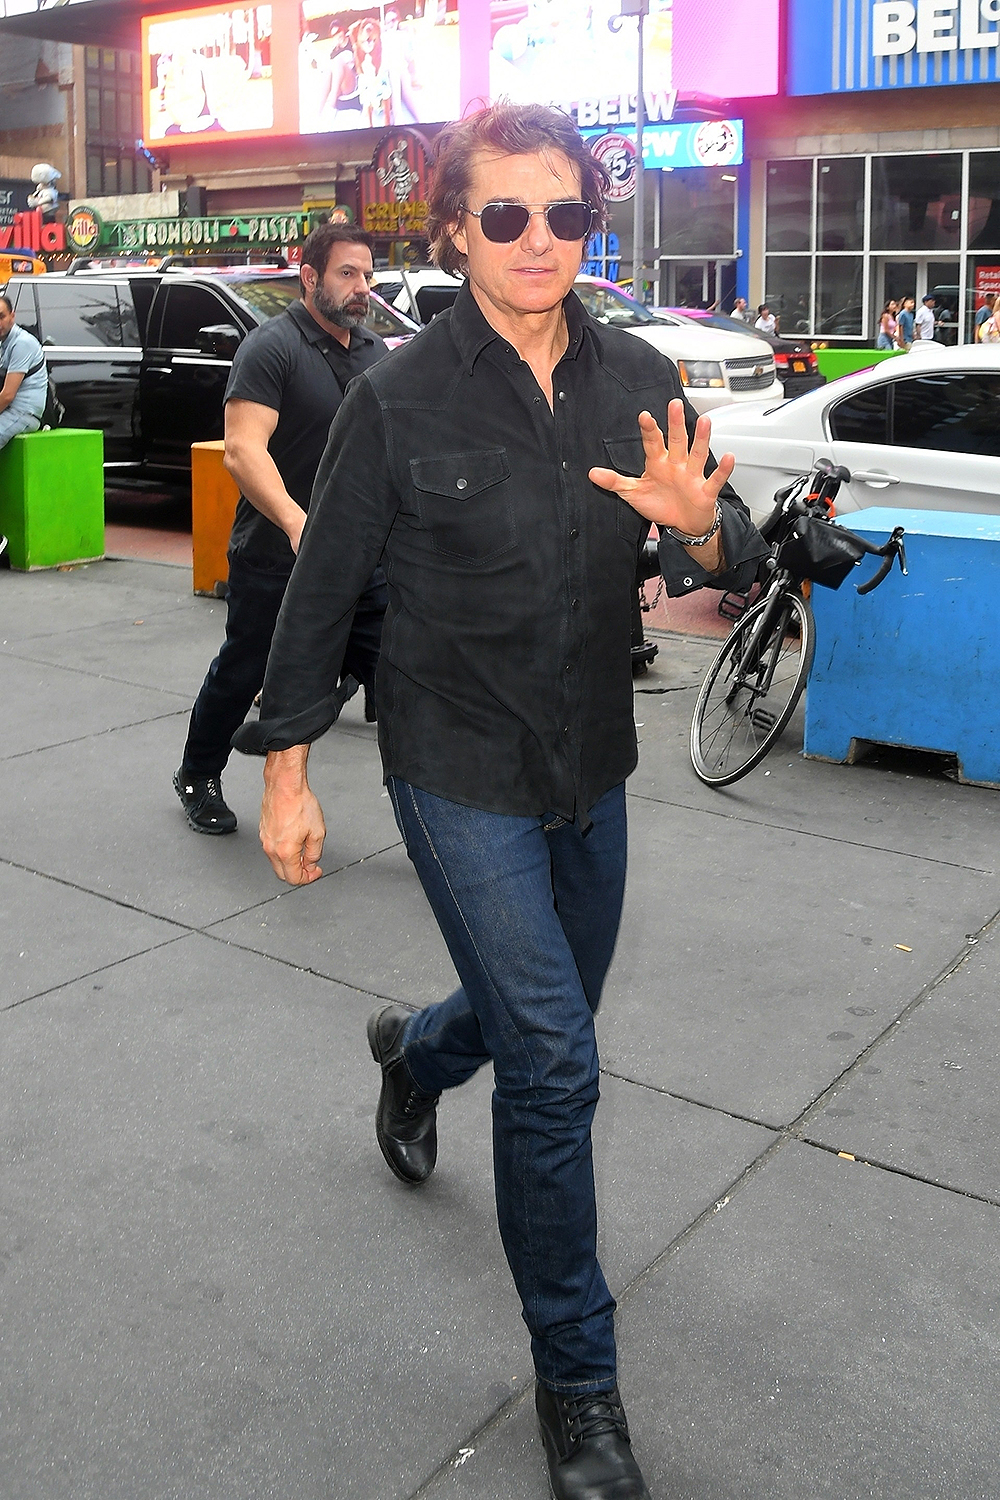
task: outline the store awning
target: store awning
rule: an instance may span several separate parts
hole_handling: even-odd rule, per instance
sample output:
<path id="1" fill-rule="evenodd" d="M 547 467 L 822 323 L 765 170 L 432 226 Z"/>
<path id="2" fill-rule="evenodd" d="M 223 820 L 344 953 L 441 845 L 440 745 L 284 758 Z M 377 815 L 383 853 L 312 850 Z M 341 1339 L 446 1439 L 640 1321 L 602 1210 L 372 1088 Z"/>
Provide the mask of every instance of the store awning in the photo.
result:
<path id="1" fill-rule="evenodd" d="M 63 0 L 56 4 L 0 17 L 0 39 L 8 33 L 79 45 L 98 46 L 136 51 L 140 50 L 140 17 L 183 9 L 201 8 L 195 0 L 187 0 L 183 7 L 179 0 Z M 45 0 L 35 0 L 40 6 Z"/>

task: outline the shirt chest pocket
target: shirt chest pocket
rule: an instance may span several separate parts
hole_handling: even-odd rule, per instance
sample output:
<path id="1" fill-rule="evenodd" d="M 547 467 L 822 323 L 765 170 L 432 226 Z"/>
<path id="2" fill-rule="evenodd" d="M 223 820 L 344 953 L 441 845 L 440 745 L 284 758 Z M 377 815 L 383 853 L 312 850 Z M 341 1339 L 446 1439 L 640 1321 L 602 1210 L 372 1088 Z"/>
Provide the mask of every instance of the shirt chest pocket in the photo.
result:
<path id="1" fill-rule="evenodd" d="M 515 519 L 508 485 L 510 471 L 505 448 L 410 459 L 410 468 L 420 522 L 429 534 L 435 551 L 474 563 L 488 562 L 513 547 L 517 539 Z"/>
<path id="2" fill-rule="evenodd" d="M 609 467 L 620 474 L 640 478 L 645 468 L 645 453 L 641 438 L 637 435 L 603 441 Z M 618 534 L 637 548 L 641 537 L 648 535 L 650 523 L 637 512 L 625 501 L 607 492 L 616 509 L 616 523 Z"/>

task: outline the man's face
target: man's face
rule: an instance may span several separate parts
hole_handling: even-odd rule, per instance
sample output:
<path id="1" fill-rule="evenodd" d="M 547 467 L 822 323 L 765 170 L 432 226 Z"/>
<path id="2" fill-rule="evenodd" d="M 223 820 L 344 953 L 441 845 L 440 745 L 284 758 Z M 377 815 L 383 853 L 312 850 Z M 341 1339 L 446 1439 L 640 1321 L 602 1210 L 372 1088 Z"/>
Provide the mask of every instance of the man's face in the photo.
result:
<path id="1" fill-rule="evenodd" d="M 13 311 L 9 309 L 5 301 L 0 300 L 0 339 L 5 338 L 10 332 L 14 325 L 15 321 Z"/>
<path id="2" fill-rule="evenodd" d="M 306 305 L 311 306 L 328 322 L 338 327 L 352 329 L 363 323 L 368 314 L 370 305 L 369 287 L 373 272 L 372 252 L 364 244 L 334 243 L 322 279 L 318 279 L 314 268 L 305 266 L 301 269 Z"/>
<path id="3" fill-rule="evenodd" d="M 558 306 L 570 290 L 581 266 L 584 240 L 566 241 L 554 237 L 542 212 L 533 213 L 521 237 L 510 244 L 495 244 L 484 237 L 479 220 L 468 211 L 450 230 L 455 246 L 467 257 L 469 279 L 478 300 L 492 305 L 505 316 L 544 313 Z M 582 196 L 579 171 L 562 152 L 554 151 L 543 154 L 504 156 L 480 155 L 476 160 L 465 208 L 478 211 L 491 202 L 516 202 L 535 209 L 557 201 L 580 201 Z"/>

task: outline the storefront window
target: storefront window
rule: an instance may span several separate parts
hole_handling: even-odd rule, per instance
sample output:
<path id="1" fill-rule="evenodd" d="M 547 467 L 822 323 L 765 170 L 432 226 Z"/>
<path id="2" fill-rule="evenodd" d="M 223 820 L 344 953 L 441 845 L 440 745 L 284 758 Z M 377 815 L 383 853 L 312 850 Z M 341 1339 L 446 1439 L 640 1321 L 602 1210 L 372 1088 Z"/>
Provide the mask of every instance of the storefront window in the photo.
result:
<path id="1" fill-rule="evenodd" d="M 970 156 L 969 183 L 968 240 L 969 250 L 1000 249 L 1000 152 L 972 152 Z"/>
<path id="2" fill-rule="evenodd" d="M 819 160 L 817 182 L 817 249 L 823 251 L 862 250 L 864 235 L 864 158 L 856 157 Z"/>
<path id="3" fill-rule="evenodd" d="M 964 335 L 966 342 L 976 342 L 980 324 L 991 315 L 995 300 L 1000 294 L 1000 251 L 990 255 L 970 257 L 967 263 L 967 281 Z"/>
<path id="4" fill-rule="evenodd" d="M 811 286 L 811 259 L 807 256 L 792 256 L 770 255 L 767 259 L 767 282 L 764 301 L 771 311 L 779 316 L 781 333 L 791 335 L 811 332 L 812 325 Z"/>
<path id="5" fill-rule="evenodd" d="M 959 154 L 925 154 L 874 157 L 872 183 L 872 250 L 958 250 L 961 224 L 961 158 Z"/>
<path id="6" fill-rule="evenodd" d="M 768 164 L 766 214 L 767 236 L 767 249 L 773 251 L 811 250 L 813 159 L 773 161 Z"/>
<path id="7" fill-rule="evenodd" d="M 816 333 L 825 336 L 856 336 L 862 334 L 864 262 L 862 256 L 818 256 L 816 270 Z"/>
<path id="8" fill-rule="evenodd" d="M 705 168 L 686 168 L 661 173 L 660 238 L 659 256 L 731 256 L 735 254 L 736 229 L 735 224 L 736 184 L 735 175 Z"/>

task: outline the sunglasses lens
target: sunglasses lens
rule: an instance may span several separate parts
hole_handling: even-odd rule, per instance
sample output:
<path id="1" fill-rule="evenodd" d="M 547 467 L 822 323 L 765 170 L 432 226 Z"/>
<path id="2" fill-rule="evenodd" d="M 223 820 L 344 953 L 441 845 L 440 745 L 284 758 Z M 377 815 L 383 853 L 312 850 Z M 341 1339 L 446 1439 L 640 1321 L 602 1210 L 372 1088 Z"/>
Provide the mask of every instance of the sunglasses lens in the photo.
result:
<path id="1" fill-rule="evenodd" d="M 528 209 L 516 204 L 495 203 L 486 205 L 481 211 L 480 224 L 485 238 L 495 243 L 511 243 L 521 237 L 529 221 Z"/>
<path id="2" fill-rule="evenodd" d="M 582 240 L 589 232 L 593 217 L 593 211 L 588 204 L 580 202 L 555 203 L 548 208 L 547 217 L 550 229 L 555 237 L 567 241 Z"/>

